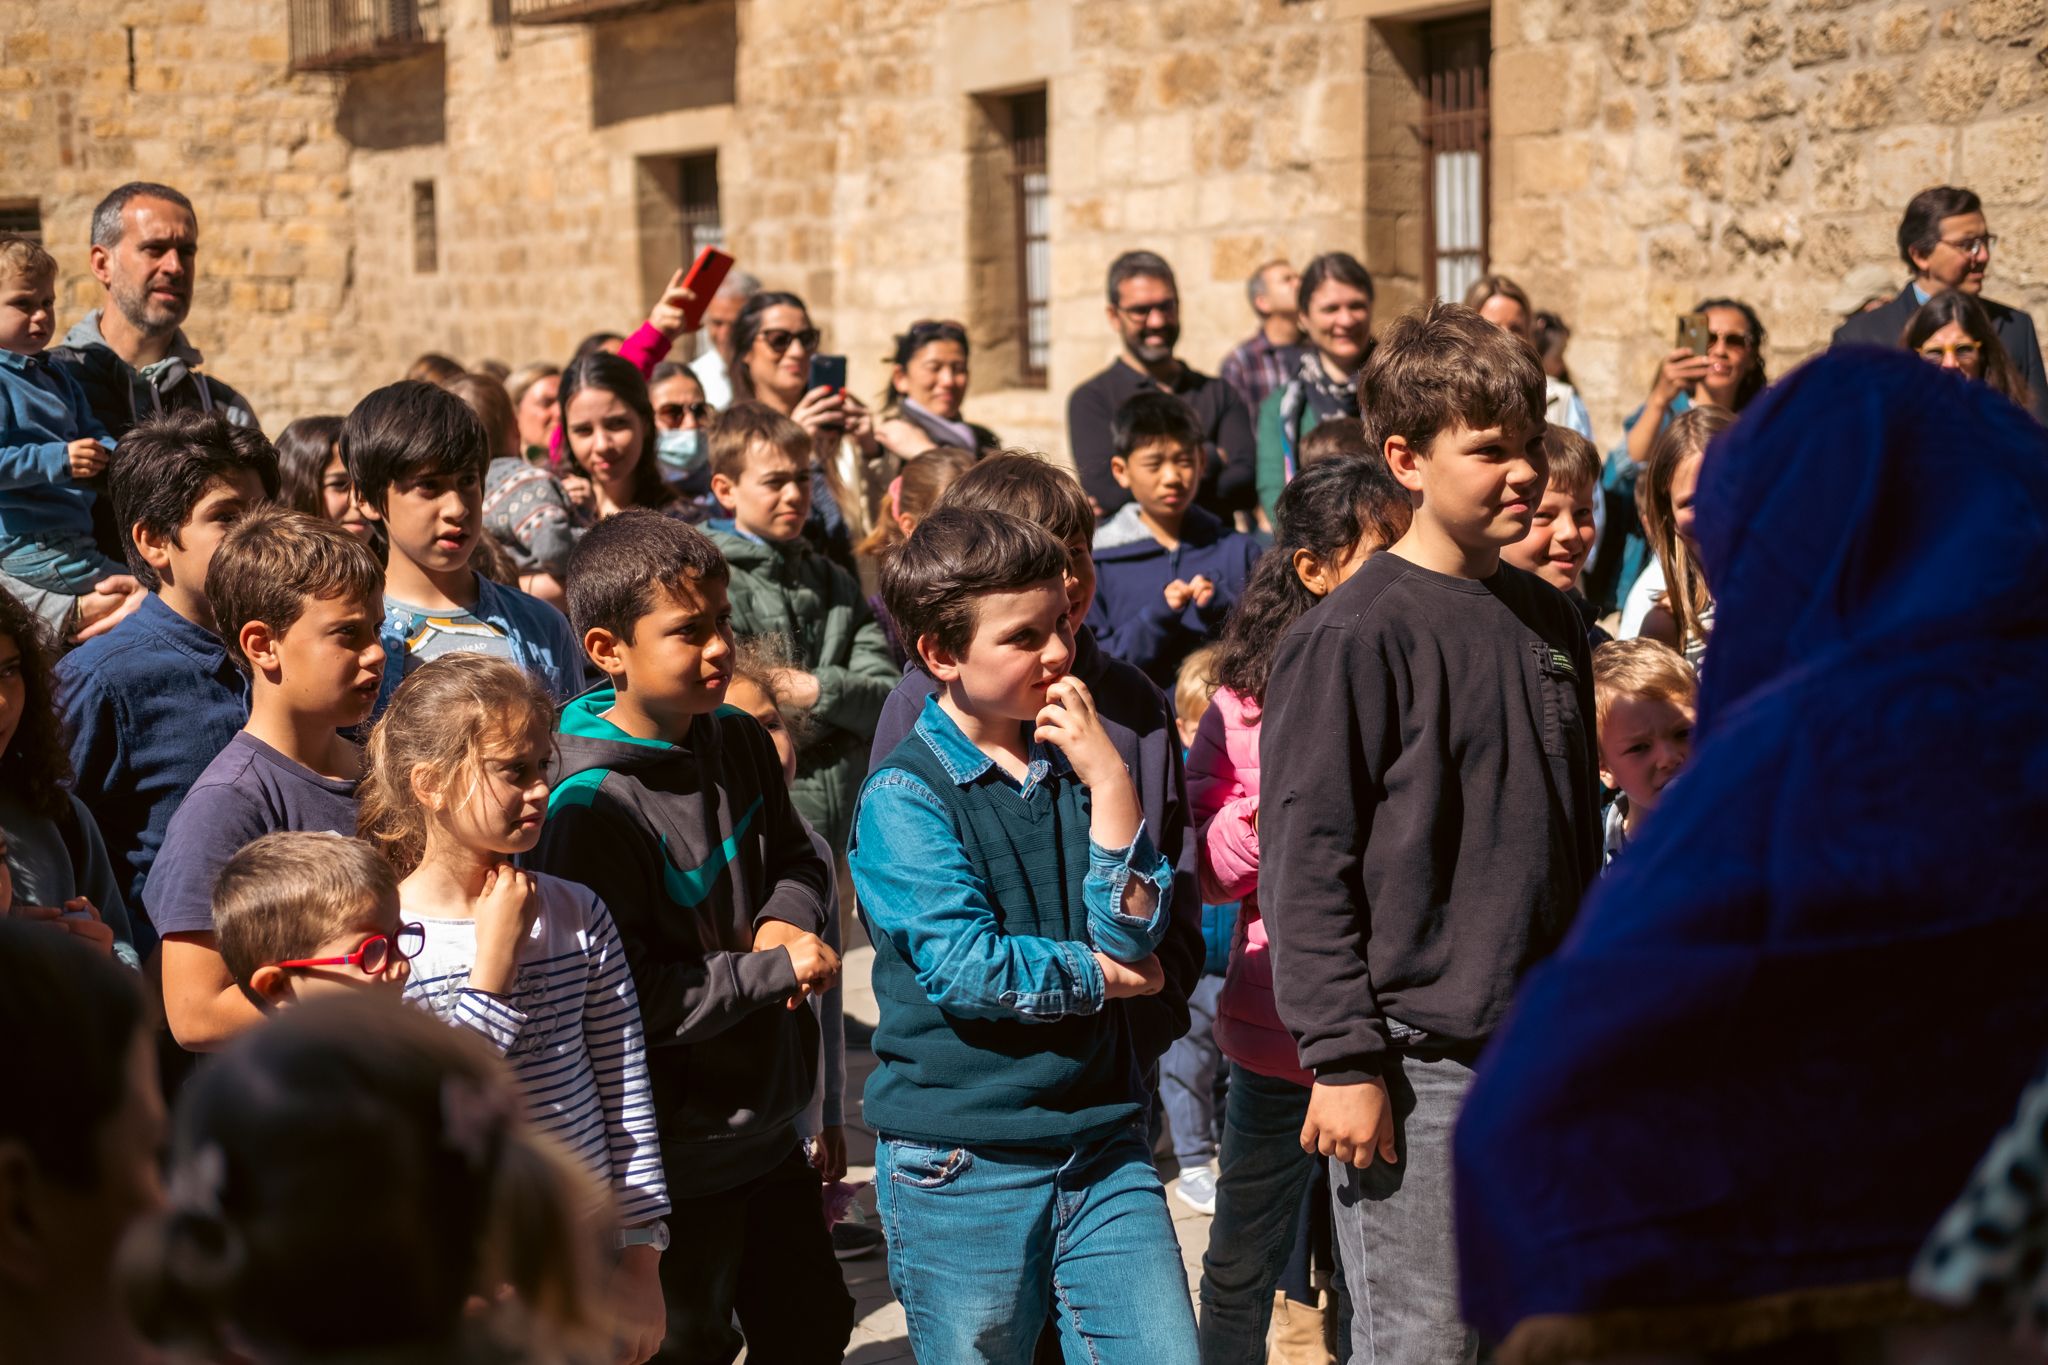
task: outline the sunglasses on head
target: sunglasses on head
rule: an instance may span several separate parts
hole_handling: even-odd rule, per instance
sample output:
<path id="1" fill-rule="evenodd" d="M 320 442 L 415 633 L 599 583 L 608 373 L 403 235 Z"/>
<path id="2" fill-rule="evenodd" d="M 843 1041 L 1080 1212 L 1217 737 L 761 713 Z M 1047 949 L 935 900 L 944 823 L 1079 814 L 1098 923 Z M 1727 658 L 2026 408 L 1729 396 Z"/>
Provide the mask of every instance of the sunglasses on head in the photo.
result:
<path id="1" fill-rule="evenodd" d="M 819 330 L 814 327 L 808 327 L 798 331 L 771 329 L 761 332 L 758 339 L 774 354 L 779 355 L 785 352 L 793 342 L 800 343 L 807 352 L 815 352 L 821 338 Z"/>
<path id="2" fill-rule="evenodd" d="M 284 961 L 273 965 L 286 969 L 331 966 L 356 966 L 367 976 L 380 976 L 398 961 L 408 961 L 418 955 L 424 945 L 424 928 L 419 923 L 407 923 L 402 925 L 395 937 L 378 934 L 367 937 L 353 952 L 347 955 Z"/>

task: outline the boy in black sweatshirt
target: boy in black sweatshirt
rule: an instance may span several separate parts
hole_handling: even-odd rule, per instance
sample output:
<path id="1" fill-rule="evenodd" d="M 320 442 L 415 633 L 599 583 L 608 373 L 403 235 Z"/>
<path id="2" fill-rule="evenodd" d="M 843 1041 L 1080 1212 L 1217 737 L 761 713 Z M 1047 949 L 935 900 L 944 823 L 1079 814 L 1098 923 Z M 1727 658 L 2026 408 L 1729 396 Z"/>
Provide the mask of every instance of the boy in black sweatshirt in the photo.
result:
<path id="1" fill-rule="evenodd" d="M 591 529 L 569 558 L 569 612 L 587 655 L 609 678 L 564 707 L 546 824 L 530 865 L 589 886 L 613 909 L 643 1012 L 653 1096 L 679 1237 L 654 1224 L 669 1325 L 657 1362 L 730 1362 L 744 1341 L 751 1358 L 799 1364 L 840 1360 L 854 1314 L 824 1221 L 818 1175 L 805 1158 L 794 1123 L 813 1093 L 819 1039 L 813 1010 L 794 1007 L 838 979 L 839 957 L 820 937 L 830 876 L 790 802 L 776 749 L 750 715 L 722 704 L 734 661 L 726 563 L 706 535 L 656 512 L 626 510 Z"/>
<path id="2" fill-rule="evenodd" d="M 1500 549 L 1526 535 L 1546 484 L 1543 374 L 1527 348 L 1468 309 L 1439 303 L 1402 319 L 1381 341 L 1364 375 L 1368 424 L 1395 478 L 1416 497 L 1412 529 L 1293 626 L 1276 653 L 1261 736 L 1263 869 L 1260 900 L 1275 946 L 1276 1003 L 1315 1079 L 1302 1143 L 1331 1158 L 1335 1224 L 1348 1277 L 1379 1288 L 1356 1302 L 1353 1351 L 1386 1365 L 1441 1365 L 1477 1359 L 1477 1339 L 1459 1320 L 1450 1193 L 1450 1133 L 1479 1049 L 1505 1013 L 1519 975 L 1558 944 L 1601 861 L 1590 658 L 1583 624 L 1563 592 L 1501 561 Z"/>

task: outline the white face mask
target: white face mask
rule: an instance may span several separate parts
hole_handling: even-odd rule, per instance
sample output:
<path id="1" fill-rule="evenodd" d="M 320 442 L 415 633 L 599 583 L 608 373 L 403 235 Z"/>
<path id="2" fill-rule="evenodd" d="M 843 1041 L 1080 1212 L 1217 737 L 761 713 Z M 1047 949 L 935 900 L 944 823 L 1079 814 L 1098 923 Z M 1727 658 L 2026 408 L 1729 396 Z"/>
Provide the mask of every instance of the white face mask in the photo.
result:
<path id="1" fill-rule="evenodd" d="M 671 476 L 687 474 L 700 465 L 705 457 L 702 429 L 697 428 L 660 431 L 656 444 L 657 459 Z"/>

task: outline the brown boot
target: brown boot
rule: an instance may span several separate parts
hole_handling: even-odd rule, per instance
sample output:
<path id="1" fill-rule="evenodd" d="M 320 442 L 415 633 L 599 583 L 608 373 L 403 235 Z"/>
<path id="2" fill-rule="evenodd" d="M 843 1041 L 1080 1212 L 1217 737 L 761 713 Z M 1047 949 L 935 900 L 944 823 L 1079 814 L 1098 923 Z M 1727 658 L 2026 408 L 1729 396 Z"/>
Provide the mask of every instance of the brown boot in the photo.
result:
<path id="1" fill-rule="evenodd" d="M 1320 1296 L 1319 1305 L 1309 1305 L 1290 1300 L 1282 1293 L 1276 1292 L 1268 1345 L 1268 1365 L 1333 1365 L 1335 1358 L 1326 1344 L 1327 1321 L 1334 1316 L 1329 1310 L 1327 1295 Z"/>

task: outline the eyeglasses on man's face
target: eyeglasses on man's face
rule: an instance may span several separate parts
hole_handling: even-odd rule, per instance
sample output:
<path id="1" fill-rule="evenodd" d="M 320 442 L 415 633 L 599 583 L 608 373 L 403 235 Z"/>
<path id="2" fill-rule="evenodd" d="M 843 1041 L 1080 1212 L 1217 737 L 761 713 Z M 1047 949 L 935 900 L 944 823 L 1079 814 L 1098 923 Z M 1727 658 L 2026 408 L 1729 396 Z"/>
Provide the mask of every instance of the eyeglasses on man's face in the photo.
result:
<path id="1" fill-rule="evenodd" d="M 1988 256 L 2000 239 L 1996 234 L 1987 233 L 1975 236 L 1951 239 L 1943 238 L 1938 239 L 1940 244 L 1951 248 L 1967 256 Z"/>
<path id="2" fill-rule="evenodd" d="M 1130 307 L 1118 306 L 1116 311 L 1131 326 L 1143 326 L 1155 317 L 1169 324 L 1178 318 L 1178 300 L 1172 298 L 1160 302 Z"/>

